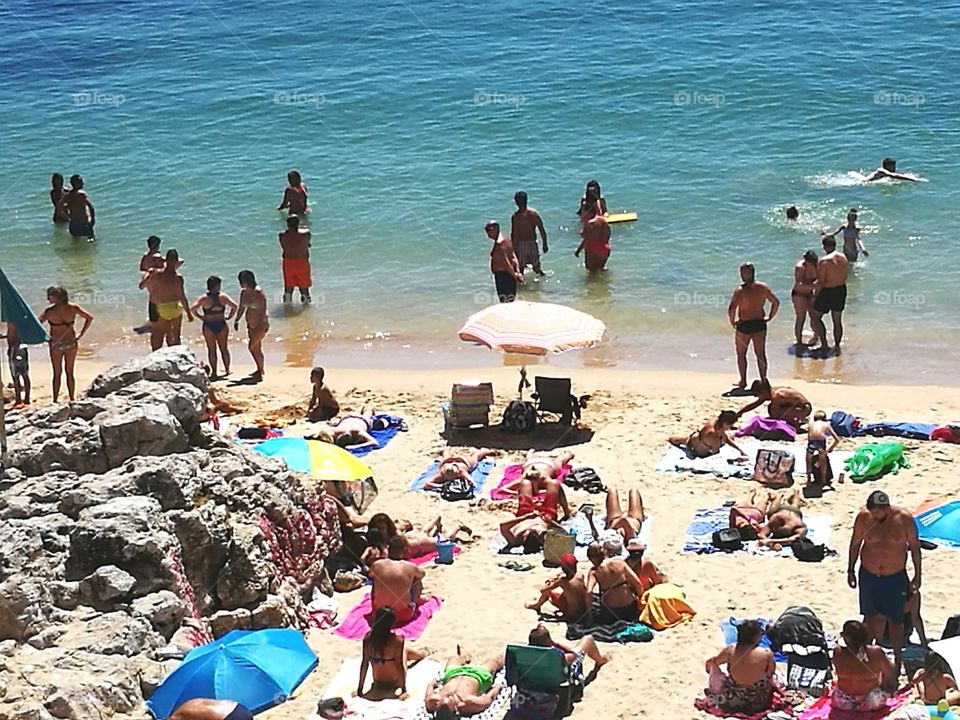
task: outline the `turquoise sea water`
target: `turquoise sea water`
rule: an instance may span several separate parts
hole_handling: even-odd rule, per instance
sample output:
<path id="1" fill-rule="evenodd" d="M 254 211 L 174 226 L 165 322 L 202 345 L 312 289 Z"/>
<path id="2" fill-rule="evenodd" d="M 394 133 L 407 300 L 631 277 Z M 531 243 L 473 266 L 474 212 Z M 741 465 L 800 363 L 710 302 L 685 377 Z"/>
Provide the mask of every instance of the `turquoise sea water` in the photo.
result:
<path id="1" fill-rule="evenodd" d="M 460 323 L 493 295 L 482 223 L 491 216 L 508 223 L 514 190 L 525 188 L 550 230 L 549 276 L 521 291 L 529 299 L 571 304 L 603 318 L 610 329 L 601 348 L 557 359 L 556 363 L 732 371 L 732 340 L 723 314 L 741 261 L 750 258 L 785 303 L 770 332 L 769 351 L 773 377 L 953 382 L 960 328 L 953 302 L 960 277 L 960 152 L 960 8 L 954 2 L 884 3 L 629 2 L 368 2 L 313 6 L 289 2 L 88 2 L 41 4 L 10 0 L 0 5 L 0 118 L 4 149 L 0 172 L 0 264 L 39 310 L 46 284 L 63 284 L 97 316 L 92 350 L 114 356 L 144 342 L 126 330 L 142 321 L 146 297 L 136 289 L 138 260 L 146 235 L 157 234 L 184 256 L 189 296 L 201 293 L 207 274 L 221 274 L 232 292 L 238 269 L 253 268 L 270 296 L 279 301 L 278 204 L 289 168 L 298 168 L 310 190 L 316 304 L 304 312 L 275 308 L 268 351 L 275 361 L 339 364 L 478 365 L 501 360 L 455 340 Z M 789 300 L 792 266 L 806 248 L 818 247 L 818 230 L 838 225 L 849 207 L 859 206 L 871 258 L 857 267 L 850 284 L 845 354 L 825 362 L 791 357 L 793 315 Z M 575 210 L 585 180 L 599 178 L 612 210 L 637 210 L 639 222 L 615 228 L 609 273 L 591 280 L 571 254 L 577 243 Z M 98 212 L 97 243 L 77 243 L 50 223 L 49 174 L 82 172 Z M 888 154 L 928 183 L 863 186 L 848 173 L 873 169 Z M 788 229 L 781 210 L 793 202 L 802 210 L 800 225 Z"/>

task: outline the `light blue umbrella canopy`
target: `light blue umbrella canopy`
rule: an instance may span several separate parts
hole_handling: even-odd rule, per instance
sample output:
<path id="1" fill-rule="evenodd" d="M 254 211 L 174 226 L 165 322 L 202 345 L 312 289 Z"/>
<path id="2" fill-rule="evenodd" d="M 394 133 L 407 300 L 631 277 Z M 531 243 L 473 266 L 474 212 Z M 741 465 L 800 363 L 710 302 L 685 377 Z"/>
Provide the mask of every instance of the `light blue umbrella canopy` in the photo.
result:
<path id="1" fill-rule="evenodd" d="M 189 700 L 200 698 L 236 701 L 255 713 L 283 702 L 317 665 L 318 660 L 299 631 L 288 629 L 266 629 L 255 631 L 235 630 L 212 642 L 192 650 L 177 668 L 161 684 L 146 703 L 151 713 L 157 718 L 165 720 L 181 705 Z"/>
<path id="2" fill-rule="evenodd" d="M 27 345 L 38 344 L 48 341 L 49 337 L 36 316 L 17 290 L 9 280 L 0 267 L 0 321 L 13 323 L 22 343 Z"/>
<path id="3" fill-rule="evenodd" d="M 917 514 L 915 518 L 920 538 L 941 545 L 945 545 L 960 548 L 960 500 L 954 499 L 927 509 Z"/>

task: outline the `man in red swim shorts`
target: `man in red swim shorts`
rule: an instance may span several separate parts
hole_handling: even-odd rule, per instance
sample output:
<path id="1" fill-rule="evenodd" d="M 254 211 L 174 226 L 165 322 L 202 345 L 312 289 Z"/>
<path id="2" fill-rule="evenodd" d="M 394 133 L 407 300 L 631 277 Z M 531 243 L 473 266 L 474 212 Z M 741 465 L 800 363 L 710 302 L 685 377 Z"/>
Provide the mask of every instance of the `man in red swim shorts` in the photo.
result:
<path id="1" fill-rule="evenodd" d="M 282 249 L 282 269 L 284 289 L 283 303 L 291 303 L 294 286 L 299 289 L 301 302 L 306 303 L 312 302 L 309 289 L 312 285 L 309 258 L 309 251 L 311 235 L 309 231 L 299 229 L 300 218 L 296 215 L 292 215 L 287 218 L 287 230 L 278 234 L 280 245 Z"/>

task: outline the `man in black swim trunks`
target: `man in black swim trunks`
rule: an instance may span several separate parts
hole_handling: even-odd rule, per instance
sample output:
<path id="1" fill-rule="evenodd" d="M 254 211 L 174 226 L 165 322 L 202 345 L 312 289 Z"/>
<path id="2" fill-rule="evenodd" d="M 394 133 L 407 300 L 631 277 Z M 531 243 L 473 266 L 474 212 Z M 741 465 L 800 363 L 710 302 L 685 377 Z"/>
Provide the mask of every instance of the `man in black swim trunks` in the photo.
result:
<path id="1" fill-rule="evenodd" d="M 747 370 L 747 351 L 752 342 L 761 380 L 767 380 L 767 360 L 765 350 L 766 331 L 767 325 L 775 316 L 781 303 L 767 284 L 755 280 L 755 269 L 752 263 L 746 262 L 739 267 L 742 284 L 735 289 L 728 307 L 728 317 L 730 324 L 735 330 L 735 342 L 739 379 L 736 387 L 743 389 L 747 386 L 746 374 Z M 765 304 L 770 301 L 770 315 L 765 315 Z"/>
<path id="2" fill-rule="evenodd" d="M 845 307 L 847 292 L 846 281 L 849 270 L 849 261 L 843 253 L 837 251 L 836 239 L 828 235 L 822 235 L 822 245 L 826 254 L 817 263 L 817 279 L 814 286 L 814 298 L 811 322 L 819 342 L 818 350 L 822 357 L 828 350 L 825 325 L 822 316 L 829 311 L 832 318 L 835 354 L 839 355 L 841 342 L 843 334 L 842 313 Z"/>

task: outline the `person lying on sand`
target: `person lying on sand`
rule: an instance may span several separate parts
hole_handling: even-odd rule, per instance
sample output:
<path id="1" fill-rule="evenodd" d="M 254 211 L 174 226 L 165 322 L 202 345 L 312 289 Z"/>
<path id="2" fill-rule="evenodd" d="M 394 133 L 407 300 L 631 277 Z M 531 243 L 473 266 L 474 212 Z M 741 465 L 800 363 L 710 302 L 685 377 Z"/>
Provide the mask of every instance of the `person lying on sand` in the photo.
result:
<path id="1" fill-rule="evenodd" d="M 478 714 L 490 707 L 502 688 L 501 684 L 494 684 L 494 676 L 504 665 L 503 655 L 475 664 L 469 656 L 463 653 L 457 645 L 457 654 L 448 660 L 441 678 L 433 681 L 427 688 L 424 699 L 425 709 L 437 720 L 455 720 L 460 717 Z"/>
<path id="2" fill-rule="evenodd" d="M 617 491 L 612 488 L 608 488 L 606 496 L 606 505 L 605 528 L 608 532 L 601 535 L 595 526 L 593 520 L 593 510 L 592 505 L 586 503 L 581 509 L 586 516 L 595 542 L 601 542 L 615 532 L 623 542 L 638 536 L 645 516 L 642 498 L 638 490 L 632 489 L 628 492 L 628 509 L 625 514 L 621 508 Z"/>
<path id="3" fill-rule="evenodd" d="M 253 715 L 246 707 L 234 701 L 228 700 L 200 699 L 191 699 L 179 706 L 169 718 L 169 720 L 253 720 Z"/>
<path id="4" fill-rule="evenodd" d="M 768 521 L 758 529 L 758 543 L 779 551 L 782 547 L 790 545 L 793 541 L 806 536 L 808 527 L 804 523 L 801 508 L 802 503 L 798 491 L 794 490 L 785 499 L 782 495 L 773 503 L 768 511 Z"/>
<path id="5" fill-rule="evenodd" d="M 505 484 L 499 488 L 500 492 L 507 494 L 519 494 L 521 486 L 525 481 L 529 481 L 532 485 L 534 496 L 544 492 L 547 480 L 558 480 L 561 469 L 572 461 L 574 454 L 568 450 L 557 454 L 552 454 L 531 450 L 527 453 L 522 469 L 521 475 L 517 479 Z"/>
<path id="6" fill-rule="evenodd" d="M 952 706 L 960 705 L 960 691 L 954 678 L 951 674 L 951 668 L 942 656 L 931 650 L 926 650 L 924 657 L 924 666 L 916 671 L 911 681 L 923 703 L 927 705 L 936 705 L 944 699 Z"/>
<path id="7" fill-rule="evenodd" d="M 770 709 L 776 685 L 776 665 L 772 650 L 758 647 L 764 633 L 756 620 L 746 620 L 737 627 L 737 643 L 726 646 L 716 655 L 706 661 L 705 670 L 710 676 L 710 686 L 704 693 L 723 713 L 748 715 L 759 714 Z M 720 666 L 726 666 L 726 674 L 720 670 Z"/>
<path id="8" fill-rule="evenodd" d="M 561 504 L 568 513 L 569 511 L 561 486 L 553 480 L 546 481 L 546 494 L 538 499 L 533 496 L 533 484 L 528 480 L 524 480 L 521 486 L 516 517 L 503 521 L 500 525 L 500 531 L 507 543 L 506 549 L 522 546 L 525 554 L 539 553 L 542 549 L 544 537 L 547 531 L 552 529 L 564 531 L 557 519 L 557 509 Z"/>
<path id="9" fill-rule="evenodd" d="M 540 590 L 540 596 L 536 602 L 524 604 L 526 608 L 534 610 L 540 613 L 544 603 L 549 602 L 558 609 L 560 617 L 565 621 L 575 623 L 581 621 L 588 612 L 589 608 L 585 577 L 578 570 L 576 557 L 571 554 L 564 554 L 559 560 L 561 573 L 552 577 L 545 582 Z"/>
<path id="10" fill-rule="evenodd" d="M 730 410 L 722 410 L 716 419 L 706 421 L 700 429 L 685 437 L 677 436 L 669 438 L 668 442 L 673 445 L 689 451 L 696 457 L 704 458 L 718 454 L 723 444 L 729 445 L 738 451 L 743 458 L 747 457 L 743 450 L 737 446 L 732 437 L 731 432 L 739 417 L 737 412 Z"/>
<path id="11" fill-rule="evenodd" d="M 368 546 L 361 556 L 361 564 L 368 569 L 375 561 L 388 557 L 388 545 L 392 538 L 399 536 L 404 537 L 407 543 L 407 554 L 404 559 L 420 557 L 437 550 L 437 541 L 445 538 L 453 541 L 470 542 L 473 538 L 472 529 L 462 524 L 458 524 L 451 533 L 444 534 L 441 516 L 437 517 L 423 529 L 417 530 L 409 520 L 400 519 L 395 521 L 384 513 L 376 513 L 366 522 Z M 364 526 L 363 520 L 338 502 L 338 512 L 342 512 L 341 523 L 346 516 L 348 527 L 355 528 Z M 467 533 L 465 538 L 458 537 L 462 533 Z"/>
<path id="12" fill-rule="evenodd" d="M 768 381 L 762 380 L 757 380 L 752 383 L 750 391 L 757 399 L 741 408 L 737 415 L 741 417 L 746 413 L 768 403 L 768 417 L 783 420 L 797 429 L 806 421 L 812 410 L 812 405 L 803 394 L 789 387 L 772 387 Z"/>
<path id="13" fill-rule="evenodd" d="M 388 558 L 375 561 L 370 568 L 369 575 L 372 583 L 371 602 L 373 611 L 385 606 L 393 610 L 398 624 L 404 624 L 411 621 L 416 613 L 416 608 L 420 604 L 422 591 L 422 580 L 425 574 L 422 568 L 407 560 L 407 541 L 401 534 L 392 538 L 388 544 Z"/>
<path id="14" fill-rule="evenodd" d="M 620 621 L 636 622 L 639 616 L 638 601 L 644 591 L 643 585 L 632 569 L 619 557 L 608 557 L 603 546 L 595 543 L 589 546 L 587 556 L 593 566 L 590 570 L 587 579 L 587 591 L 589 596 L 598 591 L 600 602 L 600 616 L 593 619 L 600 624 L 614 624 Z"/>
<path id="15" fill-rule="evenodd" d="M 359 413 L 353 413 L 345 415 L 331 425 L 332 429 L 330 433 L 334 443 L 342 447 L 357 447 L 378 446 L 378 442 L 370 433 L 374 430 L 384 430 L 389 426 L 386 420 L 376 415 L 373 405 L 364 404 Z"/>
<path id="16" fill-rule="evenodd" d="M 757 540 L 759 531 L 766 519 L 767 511 L 773 500 L 773 496 L 767 491 L 759 487 L 753 489 L 748 500 L 734 505 L 730 508 L 729 521 L 729 528 L 738 530 L 743 541 Z"/>
<path id="17" fill-rule="evenodd" d="M 548 629 L 541 622 L 528 635 L 528 645 L 551 648 L 559 652 L 563 655 L 565 665 L 569 666 L 578 661 L 582 664 L 583 657 L 589 657 L 594 663 L 594 668 L 598 669 L 609 662 L 611 658 L 601 653 L 592 635 L 584 635 L 576 644 L 572 645 L 552 639 Z"/>
<path id="18" fill-rule="evenodd" d="M 438 469 L 432 476 L 428 477 L 423 487 L 424 490 L 441 490 L 444 485 L 458 477 L 463 479 L 472 484 L 473 480 L 470 475 L 485 458 L 499 455 L 501 451 L 482 448 L 472 452 L 456 452 L 449 448 L 444 448 L 440 458 Z"/>
<path id="19" fill-rule="evenodd" d="M 408 558 L 420 557 L 436 551 L 438 541 L 445 539 L 449 541 L 471 542 L 473 538 L 473 531 L 467 526 L 459 523 L 453 531 L 448 533 L 444 531 L 441 516 L 437 516 L 429 525 L 422 529 L 417 530 L 409 520 L 401 519 L 396 520 L 396 529 L 405 535 L 408 545 Z M 460 533 L 465 533 L 466 537 L 460 538 Z"/>
<path id="20" fill-rule="evenodd" d="M 372 700 L 379 700 L 396 697 L 399 690 L 399 699 L 403 700 L 408 697 L 406 684 L 407 670 L 418 662 L 426 657 L 427 653 L 407 646 L 403 637 L 393 632 L 397 617 L 390 607 L 381 607 L 376 611 L 370 630 L 364 638 L 362 645 L 362 658 L 357 691 L 353 694 Z M 368 670 L 372 675 L 372 684 L 369 690 L 364 692 Z"/>

